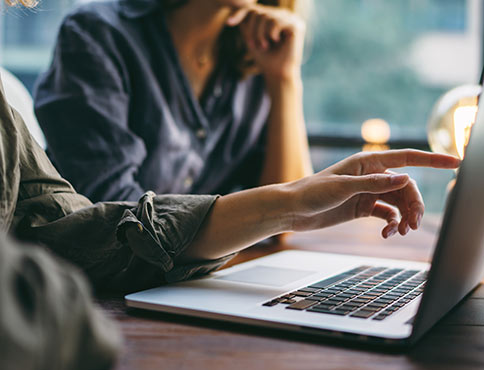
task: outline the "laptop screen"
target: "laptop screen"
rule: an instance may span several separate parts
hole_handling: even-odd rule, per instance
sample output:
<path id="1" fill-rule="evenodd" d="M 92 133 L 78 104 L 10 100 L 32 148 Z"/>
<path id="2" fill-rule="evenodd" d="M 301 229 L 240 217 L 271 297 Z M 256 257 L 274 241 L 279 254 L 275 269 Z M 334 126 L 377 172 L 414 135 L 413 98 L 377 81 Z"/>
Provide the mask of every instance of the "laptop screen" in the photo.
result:
<path id="1" fill-rule="evenodd" d="M 416 340 L 439 319 L 472 290 L 484 278 L 484 99 L 480 99 L 475 123 L 469 130 L 469 138 L 468 143 L 465 147 L 465 155 L 462 163 L 456 174 L 456 182 L 448 197 L 447 204 L 427 283 L 415 321 L 412 337 Z"/>

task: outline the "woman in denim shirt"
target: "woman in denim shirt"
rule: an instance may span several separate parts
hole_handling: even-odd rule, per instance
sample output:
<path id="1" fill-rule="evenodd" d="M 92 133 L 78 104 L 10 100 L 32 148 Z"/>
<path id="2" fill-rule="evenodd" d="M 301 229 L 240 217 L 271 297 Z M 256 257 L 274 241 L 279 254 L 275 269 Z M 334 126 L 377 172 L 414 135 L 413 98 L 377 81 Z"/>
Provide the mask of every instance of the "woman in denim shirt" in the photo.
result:
<path id="1" fill-rule="evenodd" d="M 303 20 L 294 13 L 295 0 L 261 1 L 256 4 L 254 0 L 111 0 L 85 4 L 68 15 L 61 26 L 51 66 L 39 80 L 35 96 L 36 114 L 47 139 L 49 155 L 59 171 L 80 192 L 93 201 L 114 200 L 137 200 L 147 189 L 159 193 L 223 194 L 264 184 L 291 181 L 312 173 L 302 110 L 302 85 L 300 72 L 305 28 Z"/>

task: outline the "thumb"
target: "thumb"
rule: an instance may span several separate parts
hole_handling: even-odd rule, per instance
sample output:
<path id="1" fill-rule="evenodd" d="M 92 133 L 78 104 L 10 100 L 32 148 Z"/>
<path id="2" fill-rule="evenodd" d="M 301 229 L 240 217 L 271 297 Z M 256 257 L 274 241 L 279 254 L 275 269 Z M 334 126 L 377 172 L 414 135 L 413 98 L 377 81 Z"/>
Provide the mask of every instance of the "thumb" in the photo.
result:
<path id="1" fill-rule="evenodd" d="M 227 18 L 226 23 L 226 25 L 233 27 L 238 25 L 243 21 L 247 14 L 249 9 L 245 7 L 237 10 Z"/>
<path id="2" fill-rule="evenodd" d="M 370 174 L 367 175 L 351 177 L 349 184 L 350 190 L 354 194 L 365 193 L 380 194 L 401 189 L 406 186 L 410 179 L 408 174 Z"/>

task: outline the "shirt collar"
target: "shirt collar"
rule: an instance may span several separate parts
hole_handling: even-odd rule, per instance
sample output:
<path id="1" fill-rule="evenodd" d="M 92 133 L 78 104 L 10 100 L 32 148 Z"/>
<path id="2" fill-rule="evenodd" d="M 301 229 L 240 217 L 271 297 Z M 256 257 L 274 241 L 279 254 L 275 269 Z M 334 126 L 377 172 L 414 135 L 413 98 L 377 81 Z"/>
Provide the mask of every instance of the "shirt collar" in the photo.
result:
<path id="1" fill-rule="evenodd" d="M 158 9 L 161 4 L 161 0 L 119 0 L 119 4 L 120 12 L 124 17 L 132 19 L 137 18 L 143 17 L 152 13 Z"/>

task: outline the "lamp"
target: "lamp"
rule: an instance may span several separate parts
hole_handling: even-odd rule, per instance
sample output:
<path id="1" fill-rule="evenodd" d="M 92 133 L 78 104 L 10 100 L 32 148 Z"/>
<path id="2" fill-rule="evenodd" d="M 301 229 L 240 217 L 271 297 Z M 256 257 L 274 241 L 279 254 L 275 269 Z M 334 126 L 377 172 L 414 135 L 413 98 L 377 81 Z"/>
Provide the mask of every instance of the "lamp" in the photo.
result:
<path id="1" fill-rule="evenodd" d="M 469 140 L 472 126 L 475 122 L 478 105 L 478 100 L 482 90 L 481 85 L 464 85 L 450 90 L 438 99 L 433 108 L 428 123 L 428 140 L 432 151 L 442 153 L 454 155 L 463 159 L 465 154 L 465 148 Z"/>
<path id="2" fill-rule="evenodd" d="M 391 134 L 390 125 L 385 120 L 377 118 L 372 118 L 374 119 L 369 119 L 364 122 L 361 127 L 361 135 L 365 142 L 365 144 L 363 147 L 363 151 L 378 151 L 385 150 L 389 149 L 388 142 L 390 138 Z"/>

